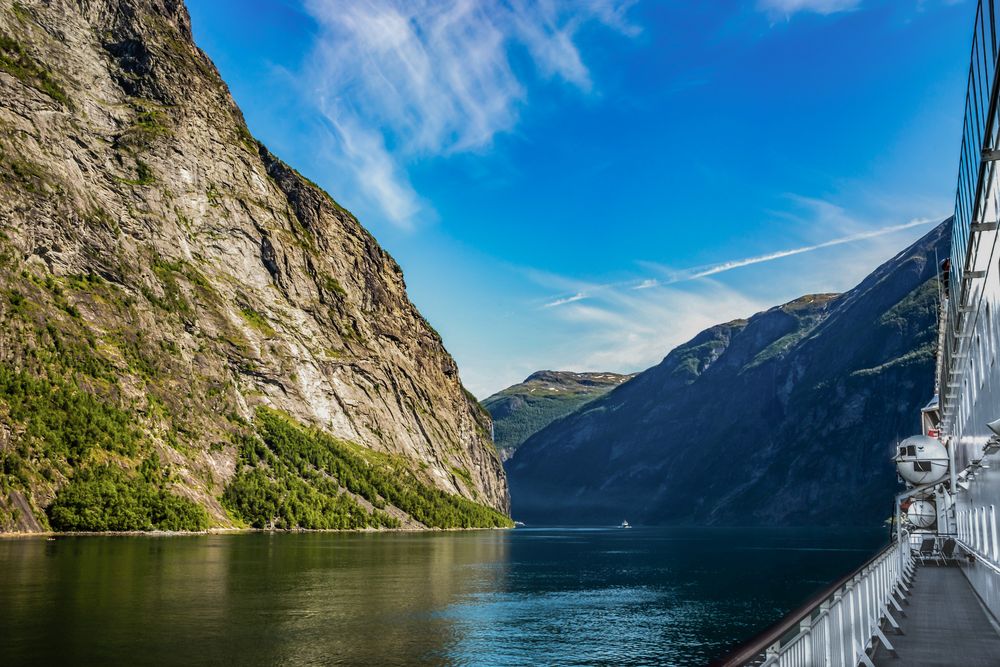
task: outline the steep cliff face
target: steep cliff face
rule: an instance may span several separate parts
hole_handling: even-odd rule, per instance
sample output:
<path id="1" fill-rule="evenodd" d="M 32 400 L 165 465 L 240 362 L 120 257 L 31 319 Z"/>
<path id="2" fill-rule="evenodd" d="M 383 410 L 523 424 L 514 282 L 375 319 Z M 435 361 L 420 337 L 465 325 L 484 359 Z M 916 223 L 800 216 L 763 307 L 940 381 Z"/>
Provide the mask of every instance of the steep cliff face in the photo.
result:
<path id="1" fill-rule="evenodd" d="M 936 315 L 935 257 L 948 256 L 948 221 L 873 272 L 858 287 L 841 295 L 812 295 L 742 320 L 713 327 L 669 353 L 662 363 L 528 438 L 508 465 L 515 518 L 531 522 L 610 523 L 627 519 L 639 523 L 693 522 L 731 524 L 877 524 L 887 515 L 896 481 L 890 458 L 894 441 L 919 430 L 918 410 L 932 395 Z"/>
<path id="2" fill-rule="evenodd" d="M 240 470 L 274 470 L 267 456 L 284 454 L 257 431 L 258 409 L 265 406 L 301 425 L 384 456 L 414 473 L 413 484 L 446 492 L 505 513 L 509 501 L 503 469 L 489 438 L 489 415 L 463 390 L 455 364 L 436 333 L 408 300 L 401 269 L 349 212 L 254 141 L 212 62 L 193 44 L 187 11 L 179 0 L 3 0 L 0 7 L 0 361 L 5 376 L 0 379 L 0 528 L 36 530 L 50 525 L 52 500 L 83 471 L 111 465 L 149 480 L 156 495 L 186 497 L 206 509 L 214 526 L 244 521 L 222 504 L 223 492 Z M 361 504 L 384 505 L 385 493 L 362 493 L 337 477 L 331 486 Z M 337 476 L 312 461 L 297 468 L 296 477 L 315 487 L 317 479 Z M 268 451 L 255 458 L 240 440 L 263 438 Z M 403 525 L 418 525 L 411 512 L 396 511 Z M 272 478 L 278 493 L 292 493 Z"/>
<path id="3" fill-rule="evenodd" d="M 482 403 L 493 419 L 495 444 L 503 461 L 510 459 L 525 440 L 536 432 L 554 421 L 575 411 L 585 404 L 615 388 L 634 376 L 603 372 L 580 373 L 565 371 L 537 371 L 520 383 L 507 388 L 485 399 Z"/>

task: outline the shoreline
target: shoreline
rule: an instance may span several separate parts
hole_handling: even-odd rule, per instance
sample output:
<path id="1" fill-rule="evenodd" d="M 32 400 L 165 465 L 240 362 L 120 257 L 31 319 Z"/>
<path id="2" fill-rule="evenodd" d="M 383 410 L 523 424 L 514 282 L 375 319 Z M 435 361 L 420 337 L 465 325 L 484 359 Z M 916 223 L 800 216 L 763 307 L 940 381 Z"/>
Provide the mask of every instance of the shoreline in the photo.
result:
<path id="1" fill-rule="evenodd" d="M 356 534 L 369 533 L 378 534 L 401 533 L 435 533 L 497 530 L 502 531 L 515 529 L 512 527 L 471 527 L 467 528 L 370 528 L 348 529 L 269 529 L 247 528 L 213 528 L 203 531 L 66 531 L 22 532 L 0 532 L 0 539 L 18 539 L 70 537 L 181 537 L 215 535 L 265 533 L 278 534 L 294 534 L 351 533 Z"/>

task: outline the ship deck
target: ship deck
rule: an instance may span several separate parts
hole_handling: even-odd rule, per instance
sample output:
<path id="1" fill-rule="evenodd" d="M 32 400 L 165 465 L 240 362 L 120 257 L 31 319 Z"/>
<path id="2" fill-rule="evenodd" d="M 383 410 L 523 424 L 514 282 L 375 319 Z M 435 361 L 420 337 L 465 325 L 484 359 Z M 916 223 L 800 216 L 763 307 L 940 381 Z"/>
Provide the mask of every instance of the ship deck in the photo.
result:
<path id="1" fill-rule="evenodd" d="M 959 567 L 926 565 L 918 567 L 908 600 L 909 604 L 902 606 L 907 616 L 896 618 L 904 634 L 887 634 L 898 655 L 893 657 L 884 646 L 880 646 L 872 658 L 876 667 L 894 666 L 921 667 L 927 666 L 950 667 L 960 664 L 966 667 L 996 667 L 1000 662 L 1000 628 L 993 617 L 988 613 Z"/>

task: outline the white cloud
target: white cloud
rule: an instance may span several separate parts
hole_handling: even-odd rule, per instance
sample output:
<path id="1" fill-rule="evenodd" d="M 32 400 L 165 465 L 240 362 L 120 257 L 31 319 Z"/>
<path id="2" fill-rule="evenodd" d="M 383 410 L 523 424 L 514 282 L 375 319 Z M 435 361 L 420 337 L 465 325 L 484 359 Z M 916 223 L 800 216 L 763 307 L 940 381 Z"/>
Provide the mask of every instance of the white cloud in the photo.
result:
<path id="1" fill-rule="evenodd" d="M 586 92 L 592 88 L 591 77 L 574 39 L 582 26 L 593 21 L 630 35 L 637 31 L 626 19 L 627 0 L 513 0 L 488 2 L 477 0 L 372 0 L 346 3 L 340 0 L 307 0 L 306 7 L 320 28 L 306 83 L 335 140 L 334 164 L 342 171 L 353 165 L 354 188 L 389 219 L 405 225 L 423 206 L 408 180 L 406 168 L 413 160 L 487 148 L 497 134 L 512 131 L 527 97 L 526 84 L 512 66 L 510 51 L 514 47 L 524 48 L 541 77 L 562 80 Z"/>
<path id="2" fill-rule="evenodd" d="M 797 12 L 809 12 L 826 15 L 857 9 L 861 5 L 861 0 L 758 0 L 757 5 L 758 9 L 766 12 L 773 16 L 789 17 Z"/>
<path id="3" fill-rule="evenodd" d="M 626 371 L 641 370 L 657 363 L 675 346 L 689 339 L 702 330 L 716 324 L 752 314 L 773 305 L 711 280 L 660 290 L 607 289 L 591 302 L 568 304 L 548 312 L 573 332 L 544 366 L 577 371 Z"/>
<path id="4" fill-rule="evenodd" d="M 343 172 L 355 174 L 368 196 L 377 201 L 383 212 L 398 225 L 408 227 L 420 207 L 419 198 L 395 162 L 386 150 L 383 137 L 378 133 L 358 125 L 357 120 L 349 116 L 340 122 L 330 117 L 330 126 L 334 129 L 339 141 L 327 142 L 328 153 Z"/>

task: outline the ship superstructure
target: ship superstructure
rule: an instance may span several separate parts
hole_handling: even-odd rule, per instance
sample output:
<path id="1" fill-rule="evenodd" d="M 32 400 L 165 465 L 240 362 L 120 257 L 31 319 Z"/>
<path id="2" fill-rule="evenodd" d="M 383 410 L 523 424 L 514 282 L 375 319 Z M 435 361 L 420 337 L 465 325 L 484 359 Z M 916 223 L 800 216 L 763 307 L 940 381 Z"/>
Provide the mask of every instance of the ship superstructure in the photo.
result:
<path id="1" fill-rule="evenodd" d="M 979 0 L 976 14 L 950 256 L 943 269 L 942 296 L 936 396 L 937 410 L 925 411 L 924 432 L 939 437 L 951 458 L 947 483 L 936 486 L 937 534 L 955 538 L 968 558 L 961 559 L 970 583 L 995 616 L 1000 615 L 1000 538 L 996 514 L 1000 505 L 1000 437 L 992 428 L 1000 429 L 1000 369 L 997 358 L 1000 345 L 1000 252 L 997 247 L 1000 216 L 1000 86 L 997 81 L 1000 52 L 1000 0 Z"/>
<path id="2" fill-rule="evenodd" d="M 931 400 L 919 415 L 921 432 L 899 442 L 893 457 L 905 489 L 896 496 L 893 520 L 894 538 L 891 544 L 857 569 L 720 662 L 724 665 L 918 665 L 1000 665 L 1000 529 L 1000 364 L 1000 249 L 997 242 L 1000 219 L 1000 0 L 977 1 L 951 241 L 950 255 L 939 263 L 939 330 L 936 371 Z"/>

